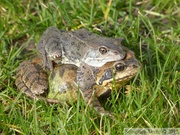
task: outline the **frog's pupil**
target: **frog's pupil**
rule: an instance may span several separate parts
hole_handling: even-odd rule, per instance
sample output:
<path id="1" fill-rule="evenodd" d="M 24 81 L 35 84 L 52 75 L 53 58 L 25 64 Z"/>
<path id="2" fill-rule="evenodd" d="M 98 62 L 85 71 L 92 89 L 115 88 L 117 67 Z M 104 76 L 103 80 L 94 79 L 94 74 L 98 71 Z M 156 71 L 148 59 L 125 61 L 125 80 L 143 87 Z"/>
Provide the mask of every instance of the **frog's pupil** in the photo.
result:
<path id="1" fill-rule="evenodd" d="M 101 54 L 106 54 L 108 50 L 106 50 L 108 49 L 104 47 L 100 47 L 99 50 Z"/>
<path id="2" fill-rule="evenodd" d="M 119 63 L 118 64 L 117 63 L 115 67 L 117 71 L 123 71 L 125 66 L 123 65 L 125 64 Z"/>

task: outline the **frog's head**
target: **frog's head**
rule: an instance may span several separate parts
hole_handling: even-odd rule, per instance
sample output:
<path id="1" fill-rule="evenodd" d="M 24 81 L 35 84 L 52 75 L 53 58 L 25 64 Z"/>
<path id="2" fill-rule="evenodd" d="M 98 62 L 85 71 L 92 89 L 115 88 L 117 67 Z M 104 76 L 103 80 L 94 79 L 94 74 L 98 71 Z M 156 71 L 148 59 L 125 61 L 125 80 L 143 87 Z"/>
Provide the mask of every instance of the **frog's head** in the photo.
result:
<path id="1" fill-rule="evenodd" d="M 73 34 L 74 35 L 80 39 L 82 41 L 86 43 L 86 51 L 84 51 L 84 55 L 83 56 L 82 61 L 91 66 L 96 67 L 100 67 L 104 65 L 106 63 L 111 61 L 115 61 L 120 60 L 124 58 L 126 53 L 125 52 L 123 47 L 122 46 L 122 39 L 118 38 L 111 38 L 97 35 L 97 34 L 90 32 L 84 29 L 78 29 L 80 30 L 76 30 Z"/>
<path id="2" fill-rule="evenodd" d="M 126 53 L 122 48 L 121 46 L 117 46 L 113 45 L 111 47 L 106 45 L 99 45 L 101 46 L 96 46 L 94 47 L 89 49 L 89 50 L 83 59 L 84 59 L 83 61 L 89 65 L 96 67 L 100 67 L 107 63 L 108 62 L 120 60 L 125 58 Z"/>
<path id="3" fill-rule="evenodd" d="M 98 95 L 102 95 L 102 93 L 103 93 L 110 89 L 111 90 L 115 83 L 117 89 L 121 88 L 122 86 L 135 76 L 138 71 L 139 68 L 141 68 L 141 66 L 139 62 L 135 57 L 133 52 L 129 50 L 126 55 L 125 59 L 117 61 L 111 62 L 106 63 L 105 65 L 101 67 L 98 74 L 97 73 L 97 78 L 96 83 L 99 85 L 104 87 L 104 89 L 100 89 L 99 93 L 98 91 L 97 94 Z"/>

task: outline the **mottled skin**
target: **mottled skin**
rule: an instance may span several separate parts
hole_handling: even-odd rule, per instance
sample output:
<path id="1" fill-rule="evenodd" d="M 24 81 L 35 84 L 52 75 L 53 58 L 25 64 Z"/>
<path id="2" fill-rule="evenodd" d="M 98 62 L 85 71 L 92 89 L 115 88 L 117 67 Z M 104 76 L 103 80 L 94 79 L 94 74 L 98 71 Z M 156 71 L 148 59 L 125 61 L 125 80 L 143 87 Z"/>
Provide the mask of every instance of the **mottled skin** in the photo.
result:
<path id="1" fill-rule="evenodd" d="M 95 108 L 101 115 L 108 114 L 109 116 L 109 112 L 105 111 L 104 109 L 99 102 L 97 97 L 104 95 L 105 95 L 114 88 L 113 84 L 116 83 L 116 89 L 119 89 L 136 74 L 140 65 L 139 63 L 134 56 L 133 52 L 129 50 L 127 53 L 126 58 L 122 60 L 111 62 L 106 63 L 104 66 L 97 68 L 93 68 L 91 76 L 88 75 L 84 69 L 85 76 L 88 77 L 86 81 L 90 80 L 94 80 L 91 87 L 88 87 L 86 91 L 80 91 L 82 94 L 82 96 L 87 104 L 88 105 Z M 49 101 L 47 102 L 60 102 L 64 101 L 71 102 L 77 99 L 78 84 L 76 79 L 78 67 L 74 65 L 66 64 L 62 65 L 59 65 L 55 66 L 53 71 L 52 72 L 49 77 L 49 89 L 50 87 L 47 97 L 42 99 Z M 37 59 L 40 61 L 36 61 L 31 64 L 30 61 L 24 62 L 19 66 L 17 74 L 17 79 L 16 84 L 19 89 L 25 92 L 25 94 L 26 94 L 32 98 L 39 98 L 40 96 L 34 92 L 33 92 L 32 88 L 34 81 L 36 84 L 37 80 L 37 79 L 32 79 L 32 81 L 28 81 L 22 78 L 26 78 L 25 74 L 24 67 L 26 68 L 30 67 L 34 70 L 33 71 L 29 71 L 28 78 L 33 78 L 36 72 L 41 72 L 38 70 L 42 68 L 35 69 L 37 68 L 32 68 L 33 67 L 38 67 L 41 63 L 42 59 Z M 45 75 L 41 77 L 39 76 L 40 74 L 36 77 L 34 78 L 40 78 L 38 80 L 46 80 L 47 82 L 47 75 L 45 78 Z M 47 88 L 48 81 L 45 86 Z M 40 92 L 39 94 L 44 94 Z M 38 66 L 37 65 L 38 62 Z"/>
<path id="2" fill-rule="evenodd" d="M 44 63 L 46 68 L 52 70 L 53 66 L 52 62 L 66 64 L 73 64 L 79 67 L 80 67 L 81 63 L 84 63 L 90 66 L 99 67 L 100 67 L 106 63 L 106 62 L 119 60 L 124 58 L 125 56 L 125 52 L 122 47 L 121 44 L 121 40 L 119 39 L 115 39 L 106 37 L 102 37 L 96 34 L 89 32 L 88 31 L 84 29 L 80 29 L 73 32 L 69 31 L 59 31 L 57 28 L 53 27 L 49 27 L 43 34 L 38 44 L 38 49 L 39 53 L 43 56 Z"/>
<path id="3" fill-rule="evenodd" d="M 72 64 L 77 66 L 78 67 L 77 74 L 77 82 L 80 89 L 83 95 L 92 85 L 94 85 L 95 80 L 92 76 L 93 76 L 93 68 L 98 68 L 102 66 L 107 62 L 120 60 L 124 58 L 126 53 L 121 45 L 121 40 L 119 39 L 115 39 L 106 37 L 102 37 L 87 31 L 84 29 L 80 29 L 74 32 L 60 31 L 57 28 L 53 27 L 49 27 L 43 34 L 38 44 L 38 50 L 42 56 L 45 68 L 51 70 L 49 71 L 53 71 L 53 63 L 60 64 Z M 88 78 L 86 77 L 89 76 Z"/>
<path id="4" fill-rule="evenodd" d="M 90 87 L 85 91 L 84 91 L 82 95 L 86 103 L 92 107 L 94 107 L 99 113 L 103 115 L 105 114 L 109 114 L 101 105 L 98 100 L 98 97 L 109 96 L 109 95 L 114 88 L 114 84 L 116 84 L 116 89 L 118 90 L 131 79 L 135 76 L 138 71 L 138 68 L 140 68 L 140 64 L 138 60 L 135 57 L 133 52 L 129 50 L 127 53 L 126 58 L 123 60 L 116 61 L 107 63 L 103 66 L 99 68 L 95 68 L 94 67 L 93 72 L 90 77 L 88 73 L 87 75 L 87 81 L 92 80 L 93 85 Z M 76 66 L 72 65 L 62 65 L 54 68 L 54 70 L 50 76 L 50 82 L 49 80 L 50 89 L 48 94 L 48 98 L 52 98 L 54 99 L 68 101 L 72 101 L 76 100 L 77 96 L 78 85 L 77 82 L 76 77 L 78 68 Z M 84 69 L 84 73 L 87 73 L 86 72 Z M 59 82 L 61 83 L 56 83 Z"/>
<path id="5" fill-rule="evenodd" d="M 47 94 L 48 84 L 48 77 L 47 72 L 44 71 L 42 66 L 43 64 L 43 62 L 41 58 L 34 58 L 33 60 L 25 61 L 20 64 L 16 72 L 16 78 L 15 83 L 19 90 L 20 90 L 24 93 L 29 97 L 33 99 L 37 99 L 40 98 L 48 102 L 55 103 L 57 103 L 57 100 L 49 99 L 43 97 Z M 41 94 L 41 98 L 40 96 Z"/>

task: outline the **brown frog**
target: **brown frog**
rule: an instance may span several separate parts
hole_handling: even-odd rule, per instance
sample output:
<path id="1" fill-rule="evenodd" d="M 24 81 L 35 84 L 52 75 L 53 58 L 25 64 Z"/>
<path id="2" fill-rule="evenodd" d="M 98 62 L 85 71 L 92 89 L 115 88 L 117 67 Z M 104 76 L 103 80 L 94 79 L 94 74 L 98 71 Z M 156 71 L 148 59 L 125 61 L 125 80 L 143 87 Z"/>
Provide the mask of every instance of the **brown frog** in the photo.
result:
<path id="1" fill-rule="evenodd" d="M 78 67 L 72 64 L 68 64 L 56 65 L 51 73 L 49 77 L 49 84 L 48 79 L 47 74 L 43 71 L 42 64 L 43 64 L 42 60 L 38 58 L 32 61 L 26 61 L 20 64 L 20 66 L 18 67 L 16 83 L 17 87 L 21 90 L 27 95 L 32 98 L 42 98 L 47 101 L 55 103 L 60 102 L 66 101 L 70 102 L 76 100 L 77 98 L 78 85 L 76 76 L 77 76 Z M 106 112 L 99 102 L 98 97 L 103 95 L 114 89 L 114 84 L 116 84 L 116 89 L 120 89 L 123 85 L 136 75 L 140 66 L 139 62 L 136 59 L 133 52 L 129 50 L 125 50 L 127 51 L 125 59 L 116 61 L 108 62 L 101 67 L 93 67 L 91 76 L 88 74 L 87 78 L 91 77 L 95 79 L 92 86 L 87 88 L 87 90 L 83 92 L 82 96 L 87 104 L 94 108 L 96 110 L 102 115 L 110 113 Z M 41 96 L 35 93 L 39 87 L 45 89 L 49 86 L 49 91 L 45 90 L 47 96 Z M 30 70 L 24 70 L 28 68 Z M 84 68 L 84 74 L 86 72 Z"/>
<path id="2" fill-rule="evenodd" d="M 82 93 L 83 94 L 87 90 L 94 85 L 95 79 L 96 79 L 94 75 L 91 73 L 93 73 L 93 68 L 98 68 L 102 66 L 107 62 L 113 61 L 120 60 L 124 58 L 126 53 L 121 45 L 121 40 L 112 38 L 104 37 L 98 35 L 90 32 L 84 29 L 80 29 L 73 32 L 71 31 L 59 31 L 57 28 L 53 27 L 49 27 L 43 34 L 39 42 L 37 47 L 40 55 L 43 59 L 42 65 L 44 66 L 47 71 L 49 68 L 51 73 L 53 70 L 53 63 L 56 64 L 72 64 L 77 66 L 78 67 L 77 74 L 77 83 Z M 37 91 L 33 90 L 35 94 L 39 93 L 44 93 L 44 87 L 39 87 L 40 90 Z M 25 79 L 25 83 L 27 83 Z"/>

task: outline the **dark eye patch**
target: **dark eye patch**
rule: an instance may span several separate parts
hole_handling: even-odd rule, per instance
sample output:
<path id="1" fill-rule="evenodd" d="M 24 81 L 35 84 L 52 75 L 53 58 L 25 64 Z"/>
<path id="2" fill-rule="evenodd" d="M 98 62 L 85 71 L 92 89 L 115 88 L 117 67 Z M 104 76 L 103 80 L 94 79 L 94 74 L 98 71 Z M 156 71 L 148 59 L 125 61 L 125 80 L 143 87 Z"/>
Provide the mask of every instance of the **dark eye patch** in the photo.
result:
<path id="1" fill-rule="evenodd" d="M 107 69 L 105 70 L 103 75 L 99 81 L 99 85 L 102 85 L 103 83 L 103 81 L 111 79 L 113 76 L 113 74 L 112 69 Z"/>

